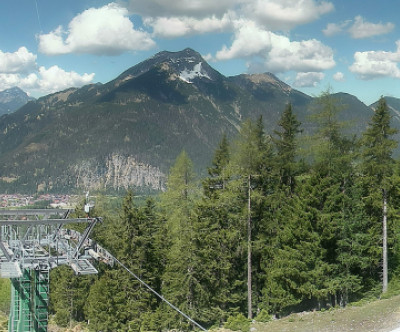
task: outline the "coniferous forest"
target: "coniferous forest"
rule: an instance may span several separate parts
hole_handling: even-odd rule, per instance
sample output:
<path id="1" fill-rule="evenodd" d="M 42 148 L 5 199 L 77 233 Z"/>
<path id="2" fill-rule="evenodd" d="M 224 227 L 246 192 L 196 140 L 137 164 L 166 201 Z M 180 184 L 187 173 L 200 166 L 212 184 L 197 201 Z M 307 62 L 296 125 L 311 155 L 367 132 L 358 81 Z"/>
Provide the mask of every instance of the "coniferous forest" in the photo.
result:
<path id="1" fill-rule="evenodd" d="M 337 121 L 338 105 L 327 91 L 319 97 L 312 113 L 315 130 L 310 135 L 303 132 L 290 104 L 283 110 L 276 130 L 270 133 L 264 132 L 263 119 L 243 121 L 238 136 L 231 140 L 223 136 L 215 152 L 206 177 L 198 178 L 188 154 L 183 150 L 170 170 L 165 192 L 144 202 L 128 192 L 119 207 L 114 207 L 100 196 L 94 212 L 103 218 L 103 223 L 95 230 L 94 238 L 123 262 L 129 269 L 184 312 L 206 328 L 252 319 L 263 321 L 274 315 L 278 317 L 297 311 L 316 310 L 345 305 L 351 302 L 385 293 L 400 272 L 400 229 L 398 209 L 400 205 L 400 164 L 392 155 L 398 143 L 393 140 L 394 130 L 390 124 L 390 115 L 385 100 L 381 99 L 362 137 L 354 137 L 347 134 L 346 125 Z M 94 331 L 158 331 L 170 329 L 191 330 L 193 326 L 122 269 L 99 264 L 99 275 L 74 277 L 72 270 L 66 267 L 54 269 L 51 275 L 51 310 L 58 324 L 67 325 L 70 320 L 89 322 L 89 328 Z"/>

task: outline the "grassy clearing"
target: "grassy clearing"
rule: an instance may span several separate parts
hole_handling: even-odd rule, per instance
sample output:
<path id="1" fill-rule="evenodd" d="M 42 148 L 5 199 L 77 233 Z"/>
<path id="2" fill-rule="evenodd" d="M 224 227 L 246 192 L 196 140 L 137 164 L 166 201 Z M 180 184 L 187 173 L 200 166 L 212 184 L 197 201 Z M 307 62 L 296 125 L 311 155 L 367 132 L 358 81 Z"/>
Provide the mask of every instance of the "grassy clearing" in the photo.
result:
<path id="1" fill-rule="evenodd" d="M 334 309 L 323 312 L 305 312 L 291 315 L 282 319 L 276 320 L 266 323 L 254 323 L 251 327 L 251 331 L 256 332 L 345 332 L 349 331 L 356 332 L 389 332 L 396 328 L 400 327 L 400 294 L 389 299 L 379 300 L 374 301 L 360 305 L 351 305 L 343 309 Z M 87 331 L 87 327 L 78 324 L 70 328 L 61 328 L 51 323 L 48 330 L 50 332 L 70 332 Z M 7 332 L 7 317 L 4 313 L 0 312 L 0 332 Z M 229 330 L 219 328 L 218 332 L 228 332 Z"/>
<path id="2" fill-rule="evenodd" d="M 53 324 L 49 324 L 48 328 L 48 332 L 88 332 L 88 329 L 80 324 L 75 325 L 74 327 L 68 328 L 62 328 L 57 326 Z"/>
<path id="3" fill-rule="evenodd" d="M 387 299 L 379 300 L 363 304 L 363 306 L 351 305 L 343 309 L 334 309 L 323 312 L 308 312 L 293 314 L 282 319 L 276 320 L 266 323 L 256 323 L 251 326 L 258 332 L 334 332 L 350 331 L 357 332 L 364 332 L 368 331 L 387 332 L 400 327 L 400 295 Z"/>
<path id="4" fill-rule="evenodd" d="M 7 332 L 8 330 L 8 316 L 4 313 L 0 311 L 0 332 Z"/>

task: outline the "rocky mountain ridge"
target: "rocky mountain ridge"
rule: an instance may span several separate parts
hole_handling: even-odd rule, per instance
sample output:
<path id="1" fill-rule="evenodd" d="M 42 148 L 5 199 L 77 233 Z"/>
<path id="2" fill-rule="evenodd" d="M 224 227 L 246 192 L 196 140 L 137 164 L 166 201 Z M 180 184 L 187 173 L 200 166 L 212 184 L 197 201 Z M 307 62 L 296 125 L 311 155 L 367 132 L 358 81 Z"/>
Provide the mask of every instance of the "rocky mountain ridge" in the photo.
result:
<path id="1" fill-rule="evenodd" d="M 11 113 L 15 111 L 24 105 L 28 102 L 35 99 L 30 97 L 22 90 L 18 87 L 14 87 L 1 91 L 0 92 L 0 115 Z"/>
<path id="2" fill-rule="evenodd" d="M 194 50 L 186 49 L 179 52 L 161 52 L 127 70 L 110 82 L 103 84 L 92 84 L 79 88 L 72 88 L 42 97 L 25 105 L 14 113 L 0 117 L 0 187 L 2 191 L 27 192 L 64 192 L 92 189 L 121 190 L 132 186 L 140 190 L 159 190 L 165 187 L 166 174 L 180 151 L 186 150 L 199 172 L 204 171 L 209 164 L 214 150 L 224 133 L 229 137 L 235 137 L 243 120 L 263 117 L 266 131 L 272 133 L 287 103 L 291 101 L 295 113 L 307 132 L 312 126 L 309 120 L 310 110 L 313 98 L 292 88 L 270 73 L 226 77 L 214 69 Z M 337 94 L 338 101 L 343 106 L 345 119 L 353 123 L 353 131 L 360 133 L 370 118 L 372 110 L 353 96 L 346 94 Z"/>

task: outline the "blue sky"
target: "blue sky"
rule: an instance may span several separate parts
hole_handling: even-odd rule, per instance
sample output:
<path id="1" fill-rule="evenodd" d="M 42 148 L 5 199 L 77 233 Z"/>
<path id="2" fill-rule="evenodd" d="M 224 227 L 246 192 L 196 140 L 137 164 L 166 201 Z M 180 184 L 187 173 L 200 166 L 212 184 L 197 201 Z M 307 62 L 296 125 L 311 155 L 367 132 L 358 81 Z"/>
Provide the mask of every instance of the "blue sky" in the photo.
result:
<path id="1" fill-rule="evenodd" d="M 272 72 L 292 87 L 311 95 L 316 95 L 330 87 L 335 92 L 345 92 L 353 94 L 366 104 L 376 101 L 381 95 L 400 97 L 400 21 L 398 17 L 399 3 L 395 0 L 385 0 L 384 5 L 374 0 L 353 1 L 279 0 L 118 0 L 114 2 L 99 0 L 1 0 L 0 8 L 0 91 L 13 86 L 18 86 L 32 95 L 37 97 L 68 88 L 98 82 L 106 83 L 130 67 L 162 50 L 177 51 L 190 47 L 200 52 L 212 66 L 226 76 L 248 73 Z"/>

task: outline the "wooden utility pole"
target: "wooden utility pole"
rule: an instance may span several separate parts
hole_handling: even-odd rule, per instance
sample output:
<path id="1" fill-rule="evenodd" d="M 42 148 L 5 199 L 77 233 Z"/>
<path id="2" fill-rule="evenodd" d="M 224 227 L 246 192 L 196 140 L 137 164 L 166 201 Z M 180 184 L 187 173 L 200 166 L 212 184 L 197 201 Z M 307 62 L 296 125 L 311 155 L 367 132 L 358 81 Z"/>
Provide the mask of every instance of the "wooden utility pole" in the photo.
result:
<path id="1" fill-rule="evenodd" d="M 388 267 L 387 246 L 387 194 L 386 189 L 382 189 L 383 197 L 383 218 L 382 222 L 383 240 L 382 246 L 383 244 L 383 253 L 382 251 L 383 259 L 383 276 L 382 289 L 382 293 L 383 293 L 387 292 L 388 286 Z"/>
<path id="2" fill-rule="evenodd" d="M 248 175 L 248 209 L 247 230 L 248 236 L 247 240 L 248 244 L 248 256 L 247 260 L 248 278 L 247 282 L 248 296 L 248 318 L 252 320 L 252 241 L 251 243 L 252 237 L 252 233 L 251 210 L 251 175 Z"/>

